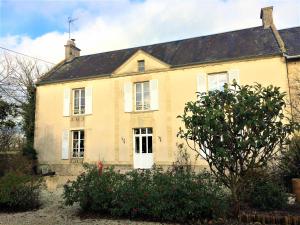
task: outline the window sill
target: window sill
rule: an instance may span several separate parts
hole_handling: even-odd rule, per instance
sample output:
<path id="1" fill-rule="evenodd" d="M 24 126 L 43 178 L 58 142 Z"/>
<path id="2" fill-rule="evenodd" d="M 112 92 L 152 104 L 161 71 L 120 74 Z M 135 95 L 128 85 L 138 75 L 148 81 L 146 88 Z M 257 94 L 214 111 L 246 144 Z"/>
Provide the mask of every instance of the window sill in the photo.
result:
<path id="1" fill-rule="evenodd" d="M 128 113 L 136 114 L 147 113 L 151 113 L 159 110 L 141 110 L 137 111 L 133 111 Z"/>
<path id="2" fill-rule="evenodd" d="M 79 157 L 75 158 L 76 157 L 72 158 L 71 157 L 70 163 L 75 163 L 73 164 L 78 163 L 82 164 L 84 160 L 84 157 Z"/>

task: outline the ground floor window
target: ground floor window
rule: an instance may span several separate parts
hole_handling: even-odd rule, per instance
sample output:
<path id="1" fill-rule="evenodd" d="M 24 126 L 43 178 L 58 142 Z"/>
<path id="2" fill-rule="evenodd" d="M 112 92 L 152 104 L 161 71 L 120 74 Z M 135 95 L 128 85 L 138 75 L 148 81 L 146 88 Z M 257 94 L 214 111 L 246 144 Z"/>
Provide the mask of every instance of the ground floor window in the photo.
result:
<path id="1" fill-rule="evenodd" d="M 72 157 L 75 158 L 82 158 L 84 155 L 84 130 L 75 130 L 77 131 L 72 131 L 72 137 L 73 149 Z"/>
<path id="2" fill-rule="evenodd" d="M 135 128 L 134 131 L 134 148 L 136 153 L 152 153 L 153 149 L 152 148 L 152 135 L 153 131 L 152 128 Z"/>

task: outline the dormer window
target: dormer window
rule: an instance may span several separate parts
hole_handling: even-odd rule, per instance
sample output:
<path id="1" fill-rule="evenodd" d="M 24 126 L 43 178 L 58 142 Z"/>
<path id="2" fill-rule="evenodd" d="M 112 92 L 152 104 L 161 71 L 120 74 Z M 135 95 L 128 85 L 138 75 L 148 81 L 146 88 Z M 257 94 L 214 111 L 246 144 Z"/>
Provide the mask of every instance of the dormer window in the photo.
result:
<path id="1" fill-rule="evenodd" d="M 140 73 L 145 72 L 145 61 L 143 60 L 138 60 L 138 72 L 142 72 Z"/>

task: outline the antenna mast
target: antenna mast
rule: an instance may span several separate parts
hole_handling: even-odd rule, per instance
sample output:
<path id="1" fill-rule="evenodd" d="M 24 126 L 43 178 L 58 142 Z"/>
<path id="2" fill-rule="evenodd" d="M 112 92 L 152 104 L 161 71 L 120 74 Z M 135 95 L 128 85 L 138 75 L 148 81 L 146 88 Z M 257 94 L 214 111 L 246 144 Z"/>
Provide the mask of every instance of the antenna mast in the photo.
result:
<path id="1" fill-rule="evenodd" d="M 77 18 L 72 19 L 71 17 L 68 17 L 69 33 L 69 40 L 71 37 L 71 23 L 72 23 L 77 20 L 79 19 Z"/>

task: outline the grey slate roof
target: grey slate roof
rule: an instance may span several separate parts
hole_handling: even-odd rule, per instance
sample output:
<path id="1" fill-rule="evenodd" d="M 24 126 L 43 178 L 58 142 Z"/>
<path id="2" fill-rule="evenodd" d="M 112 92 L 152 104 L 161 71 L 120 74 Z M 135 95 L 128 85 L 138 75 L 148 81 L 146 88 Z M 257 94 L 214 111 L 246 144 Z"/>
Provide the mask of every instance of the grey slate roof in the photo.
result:
<path id="1" fill-rule="evenodd" d="M 138 47 L 78 57 L 69 62 L 65 62 L 58 66 L 54 69 L 38 82 L 38 84 L 50 83 L 77 79 L 81 79 L 98 76 L 108 76 L 128 59 L 137 51 L 140 49 L 163 61 L 172 67 L 176 67 L 189 64 L 196 64 L 207 63 L 237 59 L 280 54 L 280 50 L 271 29 L 265 29 L 261 26 L 252 28 L 205 36 L 198 37 L 175 41 Z M 287 37 L 286 39 L 290 41 L 289 36 L 289 31 L 283 31 Z"/>
<path id="2" fill-rule="evenodd" d="M 300 27 L 292 27 L 294 28 L 282 29 L 284 30 L 279 30 L 279 32 L 285 44 L 285 45 L 287 52 L 286 52 L 287 54 L 292 56 L 295 55 L 300 55 Z"/>

